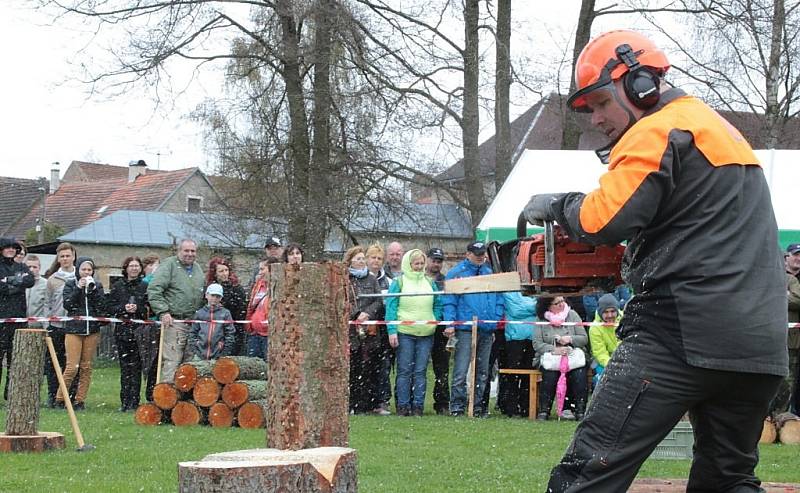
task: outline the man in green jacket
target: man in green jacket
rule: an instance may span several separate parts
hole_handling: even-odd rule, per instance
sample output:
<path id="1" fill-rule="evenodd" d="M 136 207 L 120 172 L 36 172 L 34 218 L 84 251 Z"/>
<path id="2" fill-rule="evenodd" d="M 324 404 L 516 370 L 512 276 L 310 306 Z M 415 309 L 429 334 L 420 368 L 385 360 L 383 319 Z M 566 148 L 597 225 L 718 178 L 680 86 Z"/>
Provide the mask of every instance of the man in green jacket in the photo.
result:
<path id="1" fill-rule="evenodd" d="M 150 305 L 154 313 L 161 321 L 163 351 L 160 355 L 161 367 L 159 382 L 173 382 L 175 370 L 185 359 L 185 349 L 191 325 L 176 320 L 191 319 L 196 311 L 203 306 L 204 284 L 204 274 L 201 266 L 195 262 L 197 250 L 196 241 L 189 239 L 182 239 L 179 245 L 177 256 L 169 257 L 161 263 L 148 287 L 147 293 Z"/>

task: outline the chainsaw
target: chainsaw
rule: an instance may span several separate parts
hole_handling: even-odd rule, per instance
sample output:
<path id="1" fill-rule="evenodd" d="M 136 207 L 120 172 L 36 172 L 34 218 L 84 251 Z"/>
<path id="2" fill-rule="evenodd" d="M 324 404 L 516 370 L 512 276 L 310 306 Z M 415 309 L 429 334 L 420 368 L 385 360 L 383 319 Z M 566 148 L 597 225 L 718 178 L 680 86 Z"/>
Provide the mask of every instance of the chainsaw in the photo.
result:
<path id="1" fill-rule="evenodd" d="M 623 283 L 620 272 L 625 247 L 619 244 L 595 246 L 571 241 L 563 229 L 549 221 L 544 223 L 544 232 L 526 237 L 527 222 L 521 213 L 517 223 L 517 239 L 501 243 L 496 241 L 488 244 L 487 251 L 494 273 L 517 272 L 520 277 L 520 290 L 526 296 L 571 296 L 612 291 L 619 285 Z"/>

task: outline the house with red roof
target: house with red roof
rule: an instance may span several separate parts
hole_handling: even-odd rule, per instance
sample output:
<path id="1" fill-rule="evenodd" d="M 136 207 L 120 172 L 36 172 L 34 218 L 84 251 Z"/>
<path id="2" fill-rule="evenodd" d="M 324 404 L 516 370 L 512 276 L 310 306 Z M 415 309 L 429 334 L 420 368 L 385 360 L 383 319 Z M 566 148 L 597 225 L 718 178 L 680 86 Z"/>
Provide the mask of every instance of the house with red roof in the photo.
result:
<path id="1" fill-rule="evenodd" d="M 45 195 L 43 205 L 41 197 L 9 225 L 5 229 L 7 234 L 21 238 L 44 217 L 44 222 L 57 226 L 66 233 L 98 220 L 116 211 L 123 210 L 165 212 L 190 212 L 197 213 L 218 208 L 222 203 L 219 195 L 202 171 L 195 167 L 170 171 L 149 169 L 146 163 L 141 160 L 133 162 L 128 167 L 77 161 L 73 161 L 60 179 L 57 168 L 51 173 L 49 193 Z"/>

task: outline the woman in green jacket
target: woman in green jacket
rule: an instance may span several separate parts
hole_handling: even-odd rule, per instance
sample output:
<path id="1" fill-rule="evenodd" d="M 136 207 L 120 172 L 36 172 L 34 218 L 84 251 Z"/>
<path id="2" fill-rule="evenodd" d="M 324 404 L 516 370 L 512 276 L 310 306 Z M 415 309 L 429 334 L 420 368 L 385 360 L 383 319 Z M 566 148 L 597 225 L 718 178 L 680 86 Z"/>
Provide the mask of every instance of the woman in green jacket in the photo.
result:
<path id="1" fill-rule="evenodd" d="M 433 343 L 436 324 L 424 324 L 406 325 L 388 324 L 389 344 L 397 350 L 397 372 L 395 389 L 397 402 L 397 413 L 401 416 L 421 416 L 423 412 L 426 387 L 426 371 Z M 386 303 L 386 320 L 414 320 L 418 321 L 441 320 L 442 310 L 438 295 L 428 296 L 388 297 Z M 436 285 L 425 276 L 426 255 L 420 250 L 412 249 L 405 254 L 402 261 L 403 275 L 394 279 L 389 289 L 389 293 L 432 293 L 437 290 Z"/>

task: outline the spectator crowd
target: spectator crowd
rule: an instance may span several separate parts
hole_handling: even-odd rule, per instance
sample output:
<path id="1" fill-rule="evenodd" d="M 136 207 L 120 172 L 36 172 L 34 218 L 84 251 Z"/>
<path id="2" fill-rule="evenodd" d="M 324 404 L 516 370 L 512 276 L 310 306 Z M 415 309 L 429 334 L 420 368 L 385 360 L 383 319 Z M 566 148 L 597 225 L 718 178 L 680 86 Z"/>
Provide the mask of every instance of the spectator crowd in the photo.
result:
<path id="1" fill-rule="evenodd" d="M 468 394 L 474 395 L 474 415 L 486 418 L 490 412 L 490 387 L 497 376 L 496 410 L 509 417 L 529 415 L 529 376 L 497 372 L 500 368 L 541 371 L 536 419 L 548 420 L 554 412 L 563 419 L 582 419 L 590 396 L 619 342 L 614 331 L 632 294 L 624 285 L 612 292 L 581 296 L 527 297 L 518 292 L 446 294 L 443 287 L 447 280 L 492 274 L 484 243 L 478 241 L 468 244 L 461 259 L 444 272 L 445 255 L 441 248 L 405 250 L 399 242 L 351 247 L 342 257 L 349 273 L 350 413 L 355 414 L 422 416 L 428 391 L 428 365 L 432 364 L 432 408 L 437 415 L 463 416 L 467 412 Z M 300 264 L 303 260 L 303 246 L 271 237 L 265 242 L 264 257 L 255 265 L 248 287 L 242 284 L 230 260 L 216 255 L 204 266 L 197 263 L 197 243 L 187 238 L 178 244 L 176 255 L 166 258 L 128 256 L 120 265 L 121 275 L 106 291 L 96 276 L 94 260 L 80 255 L 69 242 L 58 245 L 54 262 L 43 273 L 40 258 L 25 252 L 22 244 L 10 238 L 0 238 L 0 318 L 79 316 L 119 318 L 113 331 L 120 369 L 120 412 L 138 408 L 143 382 L 148 401 L 157 381 L 171 381 L 178 365 L 195 358 L 212 359 L 233 354 L 268 358 L 269 266 L 274 263 Z M 92 362 L 98 346 L 101 322 L 88 320 L 26 324 L 47 329 L 53 342 L 75 410 L 83 409 L 91 386 Z M 799 410 L 798 369 L 800 362 L 800 329 L 788 329 L 790 372 L 772 403 L 770 414 Z M 785 253 L 788 322 L 800 323 L 800 244 L 790 244 Z M 25 324 L 1 323 L 0 328 L 0 378 L 6 373 L 3 398 L 7 399 L 14 330 Z M 45 364 L 49 407 L 65 407 L 48 353 Z M 471 324 L 440 324 L 436 321 L 468 321 L 478 318 L 474 376 L 470 374 L 472 354 Z"/>

